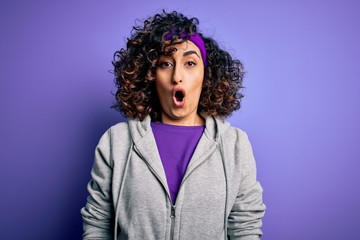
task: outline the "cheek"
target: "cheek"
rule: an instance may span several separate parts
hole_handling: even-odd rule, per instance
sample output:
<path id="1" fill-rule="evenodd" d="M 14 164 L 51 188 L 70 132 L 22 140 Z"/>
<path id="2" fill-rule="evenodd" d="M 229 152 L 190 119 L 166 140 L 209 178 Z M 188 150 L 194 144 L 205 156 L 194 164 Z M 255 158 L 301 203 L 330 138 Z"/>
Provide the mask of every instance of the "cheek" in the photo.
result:
<path id="1" fill-rule="evenodd" d="M 156 88 L 158 91 L 164 88 L 165 88 L 165 83 L 164 76 L 161 74 L 156 74 L 156 77 L 155 82 Z"/>
<path id="2" fill-rule="evenodd" d="M 200 88 L 201 90 L 203 83 L 204 78 L 203 74 L 199 74 L 192 80 L 194 81 L 192 81 L 195 88 Z"/>
<path id="3" fill-rule="evenodd" d="M 157 95 L 161 98 L 163 96 L 164 92 L 164 87 L 160 84 L 157 82 L 156 85 L 156 89 Z"/>
<path id="4" fill-rule="evenodd" d="M 204 70 L 199 70 L 198 72 L 197 70 L 193 77 L 193 81 L 201 85 L 203 81 L 204 77 Z"/>
<path id="5" fill-rule="evenodd" d="M 155 82 L 159 85 L 164 85 L 169 84 L 171 78 L 171 74 L 169 72 L 165 71 L 157 71 L 155 77 L 156 75 Z"/>
<path id="6" fill-rule="evenodd" d="M 195 84 L 202 84 L 204 77 L 204 71 L 200 71 L 201 70 L 197 71 L 193 71 L 187 72 L 183 75 L 184 79 L 186 79 L 191 82 Z"/>

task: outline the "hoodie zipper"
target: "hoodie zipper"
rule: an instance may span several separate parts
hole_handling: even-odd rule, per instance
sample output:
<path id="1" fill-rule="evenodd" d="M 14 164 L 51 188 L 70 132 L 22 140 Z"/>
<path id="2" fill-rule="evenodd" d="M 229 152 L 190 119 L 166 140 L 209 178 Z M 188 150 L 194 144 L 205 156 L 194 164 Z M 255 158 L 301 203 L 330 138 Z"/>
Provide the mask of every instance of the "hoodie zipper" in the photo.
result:
<path id="1" fill-rule="evenodd" d="M 168 192 L 165 190 L 165 191 L 170 203 L 171 203 L 171 210 L 170 217 L 171 221 L 170 228 L 170 240 L 173 240 L 174 238 L 175 220 L 176 215 L 175 212 L 176 212 L 175 205 L 172 204 L 172 201 L 170 196 Z M 160 181 L 164 188 L 165 189 L 166 189 L 164 183 L 163 183 L 158 175 L 148 163 L 146 162 L 147 165 L 152 172 L 158 179 Z"/>
<path id="2" fill-rule="evenodd" d="M 174 239 L 174 235 L 175 219 L 175 207 L 173 204 L 171 207 L 171 214 L 170 216 L 171 220 L 170 235 L 170 239 L 172 240 Z"/>
<path id="3" fill-rule="evenodd" d="M 154 174 L 165 190 L 167 196 L 171 205 L 171 212 L 170 217 L 171 221 L 170 230 L 170 239 L 173 240 L 174 238 L 174 234 L 175 216 L 176 218 L 175 211 L 175 205 L 173 205 L 170 194 L 166 190 L 165 184 L 164 184 L 159 176 L 156 172 L 145 159 L 136 146 L 134 146 L 136 150 L 137 153 L 144 159 L 146 164 L 149 168 L 152 173 Z"/>
<path id="4" fill-rule="evenodd" d="M 171 221 L 170 230 L 170 240 L 173 240 L 174 238 L 175 219 L 176 216 L 175 211 L 175 205 L 172 204 L 172 201 L 169 193 L 165 190 L 165 191 L 170 203 L 171 203 L 171 212 L 170 217 Z M 166 189 L 165 185 L 162 181 L 158 174 L 155 171 L 145 159 L 136 146 L 134 146 L 137 152 L 144 160 L 146 164 L 162 185 L 164 189 L 165 189 Z M 180 185 L 179 190 L 180 190 L 184 182 L 189 176 L 192 172 L 201 165 L 196 166 L 192 171 L 186 174 L 185 175 Z M 215 150 L 217 148 L 214 148 L 211 152 L 210 154 L 212 154 Z"/>
<path id="5" fill-rule="evenodd" d="M 172 205 L 171 206 L 171 216 L 170 214 L 171 221 L 170 240 L 173 240 L 174 238 L 174 233 L 175 217 L 176 217 L 175 210 L 175 205 L 172 204 L 171 198 L 169 194 L 167 193 L 169 199 Z M 192 172 L 201 165 L 196 166 L 192 171 L 187 174 L 185 174 L 184 178 L 183 178 L 181 183 L 179 187 L 179 192 L 184 182 L 189 176 Z M 157 177 L 157 175 L 151 167 L 149 165 L 149 167 L 154 173 Z M 212 154 L 215 149 L 210 153 Z M 161 181 L 159 177 L 160 183 Z"/>

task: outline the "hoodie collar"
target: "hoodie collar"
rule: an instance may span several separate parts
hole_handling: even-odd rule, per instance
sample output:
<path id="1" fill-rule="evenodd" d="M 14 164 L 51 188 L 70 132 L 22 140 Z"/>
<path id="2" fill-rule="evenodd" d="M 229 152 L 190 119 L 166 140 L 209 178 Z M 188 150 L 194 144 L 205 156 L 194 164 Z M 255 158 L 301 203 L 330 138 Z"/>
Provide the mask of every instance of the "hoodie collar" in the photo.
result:
<path id="1" fill-rule="evenodd" d="M 230 126 L 229 122 L 226 121 L 218 117 L 210 116 L 209 115 L 205 113 L 201 113 L 201 115 L 205 120 L 205 128 L 204 133 L 207 138 L 211 141 L 215 142 L 219 142 L 220 141 L 220 137 L 228 128 Z M 129 122 L 129 126 L 132 137 L 135 144 L 139 141 L 145 136 L 151 132 L 151 118 L 152 117 L 148 116 L 143 120 L 141 121 L 137 119 L 130 119 Z"/>
<path id="2" fill-rule="evenodd" d="M 168 189 L 166 183 L 166 177 L 158 151 L 154 151 L 156 148 L 156 144 L 154 136 L 151 129 L 151 119 L 148 115 L 143 121 L 132 119 L 128 120 L 130 133 L 134 143 L 134 148 L 144 159 L 168 192 Z M 222 119 L 202 114 L 205 120 L 205 127 L 204 134 L 201 138 L 193 155 L 188 166 L 184 179 L 198 166 L 208 158 L 216 148 L 217 146 L 221 145 L 221 135 L 229 128 L 230 124 Z"/>

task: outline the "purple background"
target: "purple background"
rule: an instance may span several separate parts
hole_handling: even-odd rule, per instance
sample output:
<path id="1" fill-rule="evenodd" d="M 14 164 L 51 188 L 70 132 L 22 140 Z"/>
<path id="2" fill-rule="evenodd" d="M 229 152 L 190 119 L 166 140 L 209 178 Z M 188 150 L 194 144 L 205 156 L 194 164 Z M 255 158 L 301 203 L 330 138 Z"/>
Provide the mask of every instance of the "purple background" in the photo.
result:
<path id="1" fill-rule="evenodd" d="M 254 0 L 228 1 L 160 0 L 122 1 L 17 1 L 3 0 L 0 4 L 0 98 L 1 116 L 0 211 L 0 240 L 80 239 L 82 225 L 80 211 L 86 200 L 86 185 L 89 179 L 95 145 L 102 134 L 109 126 L 125 119 L 109 107 L 113 102 L 113 77 L 109 72 L 113 53 L 124 45 L 135 19 L 149 16 L 163 8 L 170 10 L 175 9 L 199 18 L 202 31 L 218 40 L 222 46 L 244 62 L 247 72 L 245 82 L 246 88 L 243 108 L 228 120 L 247 131 L 252 142 L 258 166 L 258 176 L 265 190 L 264 199 L 268 207 L 263 228 L 265 240 L 357 239 L 360 222 L 360 176 L 359 172 L 360 162 L 360 66 L 360 1 L 349 1 L 258 1 Z"/>

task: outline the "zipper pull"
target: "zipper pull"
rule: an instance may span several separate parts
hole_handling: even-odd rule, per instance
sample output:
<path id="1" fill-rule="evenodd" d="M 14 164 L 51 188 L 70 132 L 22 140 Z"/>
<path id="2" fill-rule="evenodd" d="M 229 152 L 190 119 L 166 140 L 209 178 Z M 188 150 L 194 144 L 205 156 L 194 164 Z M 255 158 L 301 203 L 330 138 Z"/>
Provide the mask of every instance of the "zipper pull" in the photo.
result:
<path id="1" fill-rule="evenodd" d="M 173 205 L 171 208 L 171 213 L 170 217 L 171 219 L 175 218 L 175 208 Z"/>

